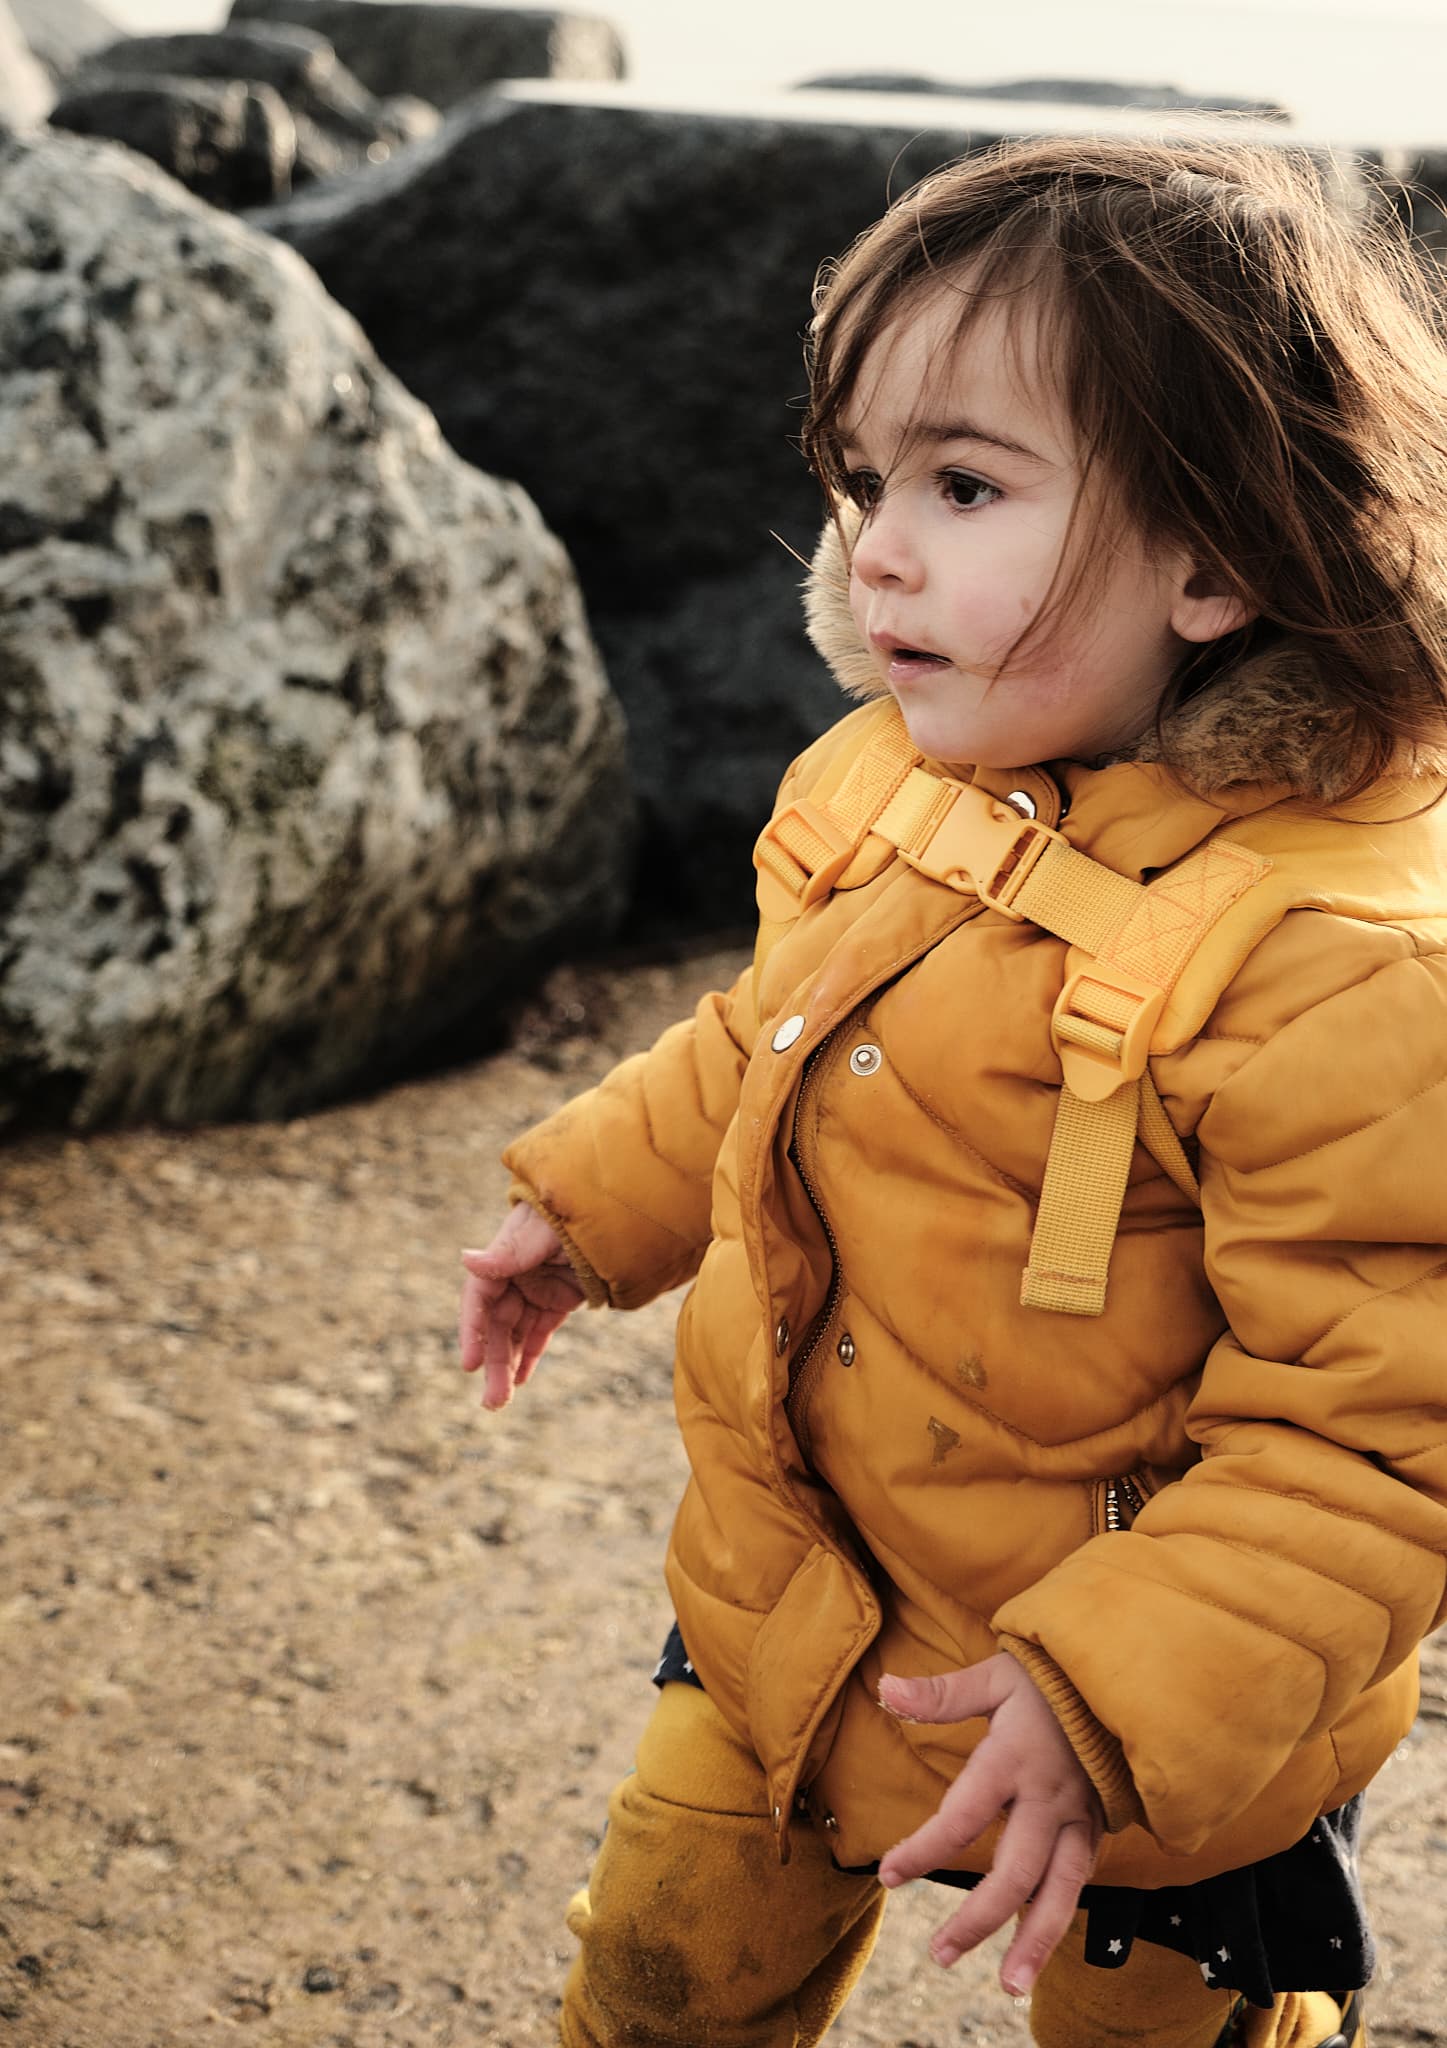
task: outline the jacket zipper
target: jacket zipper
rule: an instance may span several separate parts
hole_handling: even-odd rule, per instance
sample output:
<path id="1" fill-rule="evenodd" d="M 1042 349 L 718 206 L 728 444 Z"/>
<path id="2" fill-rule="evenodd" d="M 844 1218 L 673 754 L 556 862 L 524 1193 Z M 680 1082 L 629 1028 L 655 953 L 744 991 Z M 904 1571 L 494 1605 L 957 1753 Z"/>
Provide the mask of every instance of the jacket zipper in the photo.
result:
<path id="1" fill-rule="evenodd" d="M 825 1300 L 803 1344 L 791 1359 L 785 1412 L 806 1462 L 812 1454 L 806 1413 L 823 1359 L 823 1341 L 835 1314 L 843 1288 L 838 1245 L 804 1153 L 803 1133 L 808 1109 L 842 1031 L 841 1024 L 822 1041 L 811 1056 L 795 1111 L 794 1138 L 789 1153 L 826 1239 L 831 1256 L 831 1277 Z"/>
<path id="2" fill-rule="evenodd" d="M 1101 1533 L 1119 1532 L 1130 1528 L 1148 1496 L 1142 1484 L 1133 1475 L 1122 1475 L 1104 1480 L 1098 1506 L 1097 1525 Z"/>

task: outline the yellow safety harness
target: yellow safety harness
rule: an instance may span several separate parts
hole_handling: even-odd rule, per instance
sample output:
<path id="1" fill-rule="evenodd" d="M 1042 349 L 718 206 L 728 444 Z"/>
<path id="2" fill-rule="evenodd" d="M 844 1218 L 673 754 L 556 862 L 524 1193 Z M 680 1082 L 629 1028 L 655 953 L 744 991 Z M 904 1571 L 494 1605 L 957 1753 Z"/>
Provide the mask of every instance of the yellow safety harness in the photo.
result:
<path id="1" fill-rule="evenodd" d="M 1214 838 L 1146 886 L 1073 849 L 1064 836 L 976 785 L 951 780 L 926 769 L 896 711 L 855 758 L 838 790 L 824 800 L 800 799 L 780 809 L 760 837 L 754 854 L 766 916 L 790 919 L 833 892 L 871 833 L 914 869 L 1015 921 L 1029 921 L 1075 948 L 1051 1018 L 1051 1039 L 1063 1068 L 1060 1098 L 1021 1295 L 1024 1307 L 1095 1317 L 1104 1310 L 1109 1269 L 1136 1136 L 1174 1182 L 1197 1204 L 1201 1196 L 1194 1172 L 1149 1076 L 1151 1038 L 1173 986 L 1206 934 L 1226 909 L 1270 869 L 1269 860 L 1229 840 Z"/>

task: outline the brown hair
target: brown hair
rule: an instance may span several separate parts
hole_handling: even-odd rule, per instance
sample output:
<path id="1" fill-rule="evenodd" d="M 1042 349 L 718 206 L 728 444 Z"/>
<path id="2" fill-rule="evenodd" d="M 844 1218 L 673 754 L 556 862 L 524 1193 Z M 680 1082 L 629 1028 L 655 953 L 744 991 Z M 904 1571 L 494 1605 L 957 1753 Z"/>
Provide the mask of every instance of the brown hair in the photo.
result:
<path id="1" fill-rule="evenodd" d="M 1430 288 L 1405 234 L 1383 211 L 1349 210 L 1328 193 L 1323 170 L 1303 151 L 1194 139 L 1179 144 L 1073 139 L 1002 145 L 933 174 L 906 194 L 817 280 L 804 449 L 836 513 L 846 492 L 839 427 L 872 341 L 943 287 L 959 294 L 961 335 L 978 307 L 999 295 L 1034 307 L 1084 456 L 1080 506 L 1090 478 L 1109 478 L 1101 515 L 1157 546 L 1183 548 L 1258 614 L 1253 624 L 1189 653 L 1157 712 L 1163 758 L 1171 764 L 1169 713 L 1219 675 L 1285 632 L 1311 643 L 1317 694 L 1340 718 L 1341 796 L 1359 793 L 1417 748 L 1440 750 L 1447 739 L 1447 353 L 1436 330 Z M 1039 633 L 1089 586 L 1092 555 L 1070 542 L 1045 606 L 1022 638 Z"/>

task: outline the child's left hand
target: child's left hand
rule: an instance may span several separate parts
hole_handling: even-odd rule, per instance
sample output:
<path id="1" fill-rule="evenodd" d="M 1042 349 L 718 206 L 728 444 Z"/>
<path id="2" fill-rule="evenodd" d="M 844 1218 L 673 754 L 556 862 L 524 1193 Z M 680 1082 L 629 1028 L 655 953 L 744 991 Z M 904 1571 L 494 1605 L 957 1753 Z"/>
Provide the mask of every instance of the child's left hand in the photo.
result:
<path id="1" fill-rule="evenodd" d="M 914 1680 L 885 1676 L 880 1683 L 880 1703 L 905 1720 L 945 1724 L 988 1715 L 991 1727 L 930 1819 L 887 1853 L 880 1865 L 880 1882 L 889 1888 L 950 1865 L 1003 1809 L 1008 1814 L 989 1873 L 934 1935 L 930 1953 L 945 1968 L 1027 1906 L 1001 1967 L 1001 1983 L 1012 1996 L 1027 1993 L 1077 1910 L 1079 1892 L 1092 1873 L 1105 1820 L 1099 1798 L 1043 1694 L 1018 1662 L 1003 1652 L 969 1669 Z"/>

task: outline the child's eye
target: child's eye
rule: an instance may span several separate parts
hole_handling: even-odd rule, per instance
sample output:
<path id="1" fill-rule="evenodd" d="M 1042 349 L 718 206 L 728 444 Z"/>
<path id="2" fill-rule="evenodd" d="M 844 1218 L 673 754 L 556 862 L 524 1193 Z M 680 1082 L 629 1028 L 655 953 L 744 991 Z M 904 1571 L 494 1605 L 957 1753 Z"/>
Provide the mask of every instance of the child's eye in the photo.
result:
<path id="1" fill-rule="evenodd" d="M 862 510 L 867 510 L 876 503 L 881 489 L 881 479 L 875 471 L 865 469 L 844 472 L 842 479 L 843 492 L 847 499 Z"/>
<path id="2" fill-rule="evenodd" d="M 970 473 L 956 470 L 940 472 L 939 480 L 950 502 L 961 510 L 974 510 L 999 498 L 1001 494 L 999 488 Z"/>

